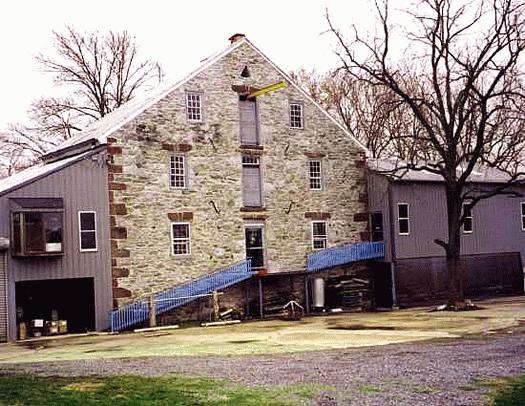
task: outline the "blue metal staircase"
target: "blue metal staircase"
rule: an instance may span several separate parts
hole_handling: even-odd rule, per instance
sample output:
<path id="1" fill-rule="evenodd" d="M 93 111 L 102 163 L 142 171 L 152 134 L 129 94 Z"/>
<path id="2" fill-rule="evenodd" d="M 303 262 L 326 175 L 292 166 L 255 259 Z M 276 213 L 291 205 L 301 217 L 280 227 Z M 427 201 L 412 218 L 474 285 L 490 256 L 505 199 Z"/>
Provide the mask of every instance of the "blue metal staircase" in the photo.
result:
<path id="1" fill-rule="evenodd" d="M 307 272 L 315 272 L 341 265 L 353 262 L 364 260 L 380 258 L 384 257 L 384 242 L 380 241 L 378 242 L 366 242 L 350 244 L 345 245 L 313 252 L 307 256 Z"/>
<path id="2" fill-rule="evenodd" d="M 251 263 L 249 259 L 230 266 L 226 268 L 205 276 L 199 279 L 188 282 L 171 289 L 159 292 L 154 295 L 156 305 L 155 307 L 157 315 L 184 305 L 194 300 L 208 295 L 215 291 L 223 289 L 249 278 L 254 274 L 251 269 Z M 117 332 L 145 321 L 149 319 L 149 303 L 148 299 L 142 299 L 126 305 L 118 309 L 111 311 L 110 315 L 111 327 L 111 332 Z"/>

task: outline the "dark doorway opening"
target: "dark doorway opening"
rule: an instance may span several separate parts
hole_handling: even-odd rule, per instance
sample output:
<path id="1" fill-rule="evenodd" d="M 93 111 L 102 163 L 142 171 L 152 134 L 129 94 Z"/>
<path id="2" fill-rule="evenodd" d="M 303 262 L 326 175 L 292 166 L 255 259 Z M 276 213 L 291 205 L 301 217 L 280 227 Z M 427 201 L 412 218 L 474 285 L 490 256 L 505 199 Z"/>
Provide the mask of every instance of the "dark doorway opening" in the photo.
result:
<path id="1" fill-rule="evenodd" d="M 22 309 L 22 321 L 29 322 L 34 319 L 52 320 L 52 312 L 56 311 L 60 320 L 66 320 L 68 333 L 79 333 L 95 330 L 94 278 L 77 278 L 73 279 L 44 280 L 16 282 L 16 303 L 17 309 Z"/>
<path id="2" fill-rule="evenodd" d="M 383 216 L 381 212 L 375 212 L 370 214 L 370 221 L 371 239 L 373 242 L 378 241 L 383 241 L 384 239 L 383 224 Z"/>
<path id="3" fill-rule="evenodd" d="M 251 264 L 252 270 L 259 270 L 263 269 L 265 265 L 264 256 L 264 247 L 263 226 L 254 225 L 250 225 L 245 227 L 245 236 L 246 254 L 246 258 L 251 259 Z"/>
<path id="4" fill-rule="evenodd" d="M 392 278 L 391 267 L 390 263 L 382 262 L 375 262 L 371 264 L 372 270 L 372 274 L 374 283 L 375 303 L 375 308 L 389 308 L 393 306 L 392 287 Z"/>

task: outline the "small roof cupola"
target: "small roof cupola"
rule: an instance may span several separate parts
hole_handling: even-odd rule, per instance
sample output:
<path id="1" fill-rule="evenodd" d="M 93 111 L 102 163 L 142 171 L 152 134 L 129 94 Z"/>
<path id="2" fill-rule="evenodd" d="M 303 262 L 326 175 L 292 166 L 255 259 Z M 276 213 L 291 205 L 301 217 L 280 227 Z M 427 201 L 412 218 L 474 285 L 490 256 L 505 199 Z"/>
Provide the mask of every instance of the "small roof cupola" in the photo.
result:
<path id="1" fill-rule="evenodd" d="M 245 34 L 239 33 L 234 33 L 229 39 L 230 43 L 233 44 L 245 38 Z"/>

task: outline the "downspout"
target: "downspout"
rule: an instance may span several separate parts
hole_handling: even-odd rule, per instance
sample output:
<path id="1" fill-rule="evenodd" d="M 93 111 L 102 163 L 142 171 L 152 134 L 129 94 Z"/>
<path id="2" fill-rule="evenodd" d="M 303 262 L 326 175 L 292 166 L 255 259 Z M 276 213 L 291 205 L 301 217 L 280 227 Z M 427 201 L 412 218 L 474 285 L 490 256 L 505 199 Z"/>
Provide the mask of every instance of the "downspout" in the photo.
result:
<path id="1" fill-rule="evenodd" d="M 398 308 L 396 287 L 395 274 L 395 261 L 396 257 L 395 250 L 395 225 L 395 219 L 393 211 L 392 183 L 392 181 L 388 177 L 388 182 L 387 190 L 388 198 L 389 222 L 389 230 L 390 236 L 389 240 L 391 257 L 390 260 L 391 284 L 392 298 L 392 308 Z"/>

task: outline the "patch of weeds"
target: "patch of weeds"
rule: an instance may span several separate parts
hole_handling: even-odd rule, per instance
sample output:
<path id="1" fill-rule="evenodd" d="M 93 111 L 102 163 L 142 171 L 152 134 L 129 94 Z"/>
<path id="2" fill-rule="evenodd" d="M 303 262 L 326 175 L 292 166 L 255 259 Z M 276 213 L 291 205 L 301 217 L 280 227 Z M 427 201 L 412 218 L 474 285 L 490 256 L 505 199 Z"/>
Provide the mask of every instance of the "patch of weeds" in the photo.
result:
<path id="1" fill-rule="evenodd" d="M 377 387 L 379 386 L 369 385 L 361 385 L 358 389 L 360 393 L 367 395 L 370 395 L 380 393 L 382 392 L 381 388 Z"/>
<path id="2" fill-rule="evenodd" d="M 467 384 L 459 385 L 458 385 L 457 389 L 464 391 L 477 391 L 481 389 L 486 390 L 487 384 L 488 386 L 487 381 L 480 379 L 476 378 Z"/>
<path id="3" fill-rule="evenodd" d="M 287 386 L 272 388 L 250 388 L 231 384 L 225 381 L 202 378 L 190 378 L 173 375 L 165 377 L 147 378 L 131 376 L 61 378 L 57 377 L 36 377 L 24 375 L 7 376 L 0 374 L 0 405 L 13 405 L 22 406 L 38 404 L 43 405 L 51 405 L 66 404 L 72 406 L 90 405 L 105 406 L 162 405 L 209 405 L 213 406 L 262 405 L 287 406 L 285 405 L 303 404 L 313 398 L 325 386 L 315 385 Z"/>
<path id="4" fill-rule="evenodd" d="M 486 384 L 491 388 L 489 395 L 491 405 L 496 406 L 520 406 L 525 405 L 525 375 L 515 378 L 500 379 Z"/>
<path id="5" fill-rule="evenodd" d="M 78 381 L 80 382 L 75 382 L 70 384 L 63 387 L 64 390 L 68 390 L 84 392 L 89 392 L 94 391 L 98 389 L 102 386 L 103 386 L 103 383 L 98 382 L 94 382 Z"/>
<path id="6" fill-rule="evenodd" d="M 412 388 L 412 392 L 418 394 L 429 394 L 434 392 L 434 389 L 430 387 L 422 386 L 416 386 Z"/>

